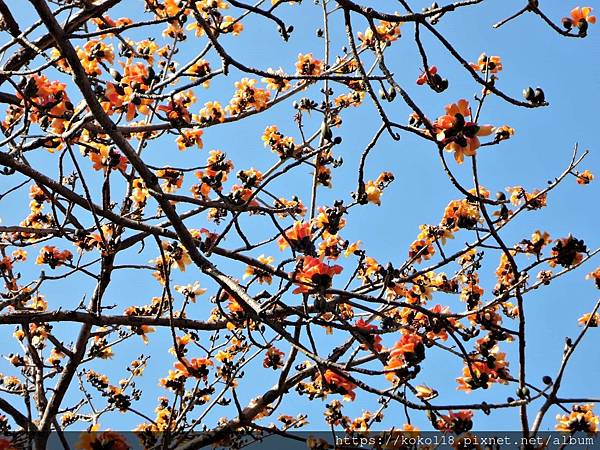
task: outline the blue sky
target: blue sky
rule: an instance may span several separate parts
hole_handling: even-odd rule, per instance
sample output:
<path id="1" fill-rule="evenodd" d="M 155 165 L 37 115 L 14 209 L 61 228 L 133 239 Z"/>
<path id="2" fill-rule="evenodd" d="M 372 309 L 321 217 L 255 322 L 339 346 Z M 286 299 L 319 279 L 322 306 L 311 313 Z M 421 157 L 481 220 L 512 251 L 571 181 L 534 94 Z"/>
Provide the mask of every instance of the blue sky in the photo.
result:
<path id="1" fill-rule="evenodd" d="M 591 25 L 587 39 L 566 39 L 553 32 L 534 15 L 525 15 L 495 31 L 492 24 L 522 7 L 522 2 L 485 2 L 476 8 L 466 8 L 443 19 L 438 27 L 467 60 L 475 61 L 481 52 L 501 56 L 504 67 L 497 86 L 518 99 L 524 86 L 543 86 L 551 106 L 543 109 L 520 109 L 492 97 L 486 102 L 480 122 L 498 125 L 508 124 L 517 130 L 513 140 L 479 151 L 480 182 L 492 192 L 520 184 L 527 189 L 540 188 L 565 168 L 575 144 L 592 151 L 582 167 L 600 174 L 597 121 L 600 98 L 600 29 Z M 351 241 L 362 239 L 365 249 L 382 264 L 403 262 L 421 224 L 439 222 L 448 201 L 461 197 L 442 172 L 435 147 L 404 133 L 398 143 L 385 136 L 371 154 L 366 167 L 367 179 L 373 179 L 383 170 L 394 172 L 396 180 L 384 193 L 382 206 L 369 205 L 352 213 L 342 235 Z M 582 269 L 527 297 L 525 307 L 528 320 L 528 381 L 540 385 L 542 375 L 554 375 L 560 362 L 564 338 L 578 333 L 577 318 L 591 309 L 599 293 L 583 277 L 600 263 L 594 260 Z M 269 111 L 241 123 L 213 127 L 204 133 L 204 150 L 179 153 L 168 138 L 153 142 L 144 155 L 150 163 L 181 165 L 203 163 L 212 148 L 224 150 L 239 170 L 254 166 L 264 171 L 277 160 L 259 139 L 266 125 L 277 124 L 283 133 L 297 137 L 290 100 Z M 257 18 L 246 19 L 243 36 L 222 40 L 229 52 L 243 62 L 262 68 L 273 67 L 291 71 L 298 52 L 311 52 L 320 59 L 324 42 L 314 35 L 321 18 L 321 8 L 306 0 L 302 5 L 285 5 L 281 17 L 296 27 L 288 44 L 283 44 L 273 24 Z M 593 249 L 600 246 L 598 200 L 600 189 L 597 182 L 582 188 L 570 177 L 549 198 L 549 208 L 523 216 L 506 228 L 506 242 L 514 244 L 540 228 L 558 238 L 571 232 Z M 411 26 L 405 25 L 402 38 L 389 50 L 387 60 L 396 78 L 431 118 L 441 114 L 444 105 L 461 98 L 471 99 L 481 89 L 427 32 L 422 35 L 430 60 L 450 82 L 449 90 L 439 95 L 414 83 L 421 70 Z M 367 99 L 363 107 L 346 111 L 342 128 L 333 131 L 344 138 L 336 153 L 344 158 L 344 165 L 334 171 L 334 188 L 319 190 L 319 205 L 329 204 L 356 189 L 356 168 L 362 150 L 379 126 L 379 118 Z M 170 345 L 167 334 L 156 333 L 146 348 L 137 339 L 116 349 L 115 359 L 94 364 L 95 370 L 105 370 L 115 384 L 124 375 L 123 366 L 142 352 L 153 354 L 143 381 L 143 397 L 136 409 L 152 411 L 157 397 L 168 393 L 156 385 L 173 361 L 164 350 Z M 514 385 L 468 395 L 456 391 L 454 378 L 459 376 L 463 364 L 432 351 L 417 381 L 439 389 L 439 403 L 503 400 L 514 393 Z M 597 331 L 593 329 L 576 354 L 563 382 L 562 397 L 599 394 L 594 384 L 600 375 Z M 105 303 L 116 305 L 115 314 L 130 304 L 144 304 L 161 291 L 148 272 L 133 278 L 125 271 L 117 271 Z M 82 277 L 67 284 L 49 284 L 42 290 L 52 308 L 75 306 L 94 285 Z M 286 181 L 275 184 L 272 191 L 286 197 L 297 194 L 309 204 L 311 176 L 307 168 L 297 169 Z M 239 392 L 241 401 L 247 401 L 264 391 L 276 380 L 277 374 L 250 368 Z M 217 99 L 226 104 L 241 73 L 234 71 L 228 77 L 215 80 L 209 90 L 197 90 L 198 104 Z M 477 429 L 512 429 L 519 424 L 516 409 L 487 416 L 476 414 Z M 26 215 L 25 190 L 2 201 L 0 215 L 4 224 L 18 222 Z M 308 413 L 313 427 L 318 429 L 323 403 L 299 400 L 295 399 L 277 412 L 289 414 Z M 376 398 L 360 391 L 355 402 L 347 405 L 344 413 L 352 417 L 377 408 Z M 124 430 L 140 422 L 136 416 L 116 413 L 102 418 L 101 425 Z M 499 256 L 492 252 L 480 275 L 488 296 L 495 282 L 493 275 Z M 331 28 L 333 55 L 346 43 L 340 14 L 336 14 Z M 574 6 L 586 6 L 570 1 L 543 5 L 547 14 L 558 21 Z M 384 107 L 393 120 L 404 123 L 410 111 L 399 99 Z M 179 53 L 179 62 L 188 61 L 205 43 L 191 36 Z M 142 1 L 129 0 L 126 8 L 116 8 L 110 17 L 139 17 Z M 388 408 L 384 425 L 401 425 L 405 420 L 400 405 Z M 56 178 L 56 165 L 45 164 L 56 157 L 41 153 L 29 156 L 31 161 L 48 167 L 48 174 Z M 9 1 L 22 23 L 30 23 L 33 17 L 22 1 Z M 264 235 L 262 218 L 249 217 L 243 221 L 257 239 Z M 472 184 L 469 164 L 458 166 L 448 159 L 455 174 L 468 185 Z M 210 283 L 191 269 L 176 278 L 177 285 L 198 280 L 207 287 Z M 205 295 L 190 311 L 189 316 L 203 318 L 211 307 Z M 138 248 L 131 249 L 126 256 L 145 261 L 157 255 L 151 244 L 137 257 Z M 217 259 L 220 268 L 240 277 L 245 267 Z M 338 343 L 342 336 L 320 334 L 317 340 L 328 348 Z M 69 340 L 77 328 L 55 324 L 57 334 Z M 512 373 L 516 373 L 516 344 L 502 344 L 511 357 Z M 379 1 L 370 3 L 379 9 L 393 12 L 400 4 Z M 438 296 L 433 301 L 460 308 L 455 299 Z M 35 277 L 40 269 L 29 262 L 23 276 Z M 200 217 L 190 222 L 190 226 L 216 228 Z M 473 236 L 459 233 L 452 245 L 459 247 Z M 423 416 L 412 414 L 414 424 L 429 429 Z M 319 126 L 318 117 L 307 119 L 307 131 Z M 319 100 L 318 87 L 300 94 Z M 367 23 L 354 19 L 355 32 L 364 30 Z M 100 175 L 91 173 L 89 182 L 98 187 Z M 430 3 L 422 0 L 411 2 L 417 10 Z M 1 177 L 0 191 L 10 186 L 6 177 Z M 0 362 L 0 372 L 10 373 L 7 362 Z M 238 244 L 232 237 L 223 244 L 232 248 Z M 277 249 L 270 250 L 277 260 L 285 257 Z M 552 412 L 544 425 L 553 428 Z M 136 32 L 130 33 L 133 39 L 148 37 Z M 344 88 L 335 86 L 336 94 L 345 92 Z M 5 326 L 4 337 L 13 331 Z"/>

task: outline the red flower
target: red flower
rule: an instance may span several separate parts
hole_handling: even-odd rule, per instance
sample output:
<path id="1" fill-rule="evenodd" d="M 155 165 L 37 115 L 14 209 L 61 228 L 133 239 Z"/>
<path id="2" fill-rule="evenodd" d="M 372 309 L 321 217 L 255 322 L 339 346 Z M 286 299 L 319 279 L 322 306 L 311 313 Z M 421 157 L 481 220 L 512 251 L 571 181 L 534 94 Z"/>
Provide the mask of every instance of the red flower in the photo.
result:
<path id="1" fill-rule="evenodd" d="M 330 266 L 322 261 L 321 259 L 308 256 L 305 256 L 301 261 L 300 267 L 296 273 L 292 275 L 298 283 L 298 287 L 292 293 L 310 293 L 316 290 L 324 290 L 330 287 L 333 276 L 342 272 L 342 267 L 338 265 Z"/>

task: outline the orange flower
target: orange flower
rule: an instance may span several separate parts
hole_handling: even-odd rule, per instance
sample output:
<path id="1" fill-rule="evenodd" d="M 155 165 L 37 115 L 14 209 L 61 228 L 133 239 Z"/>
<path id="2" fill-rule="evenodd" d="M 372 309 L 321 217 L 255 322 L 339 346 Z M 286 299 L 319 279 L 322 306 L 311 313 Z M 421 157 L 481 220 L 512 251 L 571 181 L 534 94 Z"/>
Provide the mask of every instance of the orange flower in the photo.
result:
<path id="1" fill-rule="evenodd" d="M 410 259 L 417 263 L 421 263 L 423 258 L 428 261 L 435 253 L 435 250 L 431 242 L 423 239 L 418 239 L 411 244 L 408 255 Z"/>
<path id="2" fill-rule="evenodd" d="M 267 89 L 274 90 L 280 92 L 284 92 L 288 90 L 291 86 L 289 80 L 282 78 L 263 78 L 262 81 L 267 84 Z M 284 71 L 282 69 L 274 70 L 270 67 L 266 72 L 276 75 L 280 75 L 278 76 L 284 75 Z"/>
<path id="3" fill-rule="evenodd" d="M 591 7 L 575 7 L 571 12 L 571 19 L 574 25 L 581 28 L 583 22 L 591 24 L 596 24 L 596 17 L 591 15 L 592 9 Z"/>
<path id="4" fill-rule="evenodd" d="M 175 290 L 180 293 L 188 300 L 195 304 L 196 300 L 196 297 L 205 293 L 208 289 L 201 288 L 199 282 L 196 281 L 192 284 L 184 285 L 186 286 L 176 285 Z"/>
<path id="5" fill-rule="evenodd" d="M 468 410 L 462 410 L 456 413 L 449 411 L 448 415 L 441 415 L 434 426 L 440 431 L 447 432 L 451 432 L 459 435 L 470 430 L 473 425 L 473 412 Z"/>
<path id="6" fill-rule="evenodd" d="M 600 268 L 599 266 L 596 270 L 586 275 L 585 279 L 589 279 L 594 281 L 598 289 L 600 289 Z"/>
<path id="7" fill-rule="evenodd" d="M 291 244 L 294 250 L 301 252 L 304 252 L 313 247 L 310 223 L 306 222 L 295 221 L 294 225 L 285 232 L 285 236 L 278 239 L 278 243 L 279 247 L 282 251 Z"/>
<path id="8" fill-rule="evenodd" d="M 149 196 L 149 191 L 146 187 L 144 182 L 141 178 L 137 178 L 132 181 L 132 188 L 130 198 L 134 203 L 137 208 L 144 207 Z"/>
<path id="9" fill-rule="evenodd" d="M 272 282 L 272 277 L 271 273 L 251 265 L 248 265 L 244 274 L 243 279 L 250 277 L 255 276 L 257 281 L 261 284 L 266 283 L 270 285 Z M 263 255 L 261 255 L 256 259 L 260 262 L 270 267 L 272 267 L 271 263 L 273 262 L 274 258 L 270 256 L 267 257 Z"/>
<path id="10" fill-rule="evenodd" d="M 363 319 L 359 319 L 355 324 L 358 330 L 357 330 L 365 340 L 370 343 L 373 349 L 378 352 L 382 351 L 383 348 L 381 335 L 377 334 L 371 334 L 371 330 L 378 330 L 378 327 L 376 325 L 372 325 L 368 323 Z M 369 346 L 365 344 L 361 344 L 361 348 L 366 350 L 370 350 Z"/>
<path id="11" fill-rule="evenodd" d="M 126 171 L 128 162 L 127 158 L 123 156 L 116 150 L 105 145 L 98 144 L 95 151 L 93 150 L 89 151 L 89 157 L 93 164 L 93 170 L 102 170 L 106 172 L 109 170 L 118 170 L 122 172 Z"/>
<path id="12" fill-rule="evenodd" d="M 479 70 L 483 73 L 490 73 L 495 74 L 502 70 L 502 65 L 500 57 L 496 56 L 487 56 L 484 52 L 479 57 L 476 64 L 471 63 L 471 67 L 475 70 Z"/>
<path id="13" fill-rule="evenodd" d="M 438 140 L 445 145 L 444 149 L 449 152 L 454 152 L 455 159 L 460 165 L 464 160 L 464 156 L 474 156 L 480 145 L 478 137 L 490 135 L 493 129 L 491 125 L 480 126 L 476 123 L 465 120 L 471 117 L 471 111 L 467 100 L 461 99 L 457 103 L 447 105 L 445 109 L 447 114 L 438 118 L 433 125 Z"/>
<path id="14" fill-rule="evenodd" d="M 417 85 L 423 85 L 428 82 L 428 81 L 433 75 L 437 74 L 438 70 L 436 66 L 431 66 L 428 71 L 423 71 L 423 72 L 418 78 L 416 82 Z"/>
<path id="15" fill-rule="evenodd" d="M 323 386 L 330 390 L 334 393 L 340 394 L 344 396 L 344 400 L 351 401 L 355 399 L 356 395 L 354 391 L 356 385 L 343 376 L 329 369 L 324 372 L 323 376 L 326 386 Z M 321 377 L 319 374 L 319 380 Z"/>
<path id="16" fill-rule="evenodd" d="M 219 28 L 222 33 L 230 33 L 234 36 L 238 36 L 242 32 L 244 28 L 243 24 L 236 19 L 231 16 L 224 16 Z"/>
<path id="17" fill-rule="evenodd" d="M 296 75 L 318 76 L 322 73 L 323 67 L 323 62 L 314 58 L 311 52 L 307 54 L 299 54 L 295 67 L 296 67 Z"/>
<path id="18" fill-rule="evenodd" d="M 291 156 L 297 156 L 298 150 L 296 145 L 292 137 L 286 137 L 281 133 L 278 130 L 277 126 L 273 125 L 267 127 L 261 137 L 264 143 L 265 147 L 270 147 L 273 152 L 279 155 L 280 159 L 284 159 Z"/>
<path id="19" fill-rule="evenodd" d="M 159 179 L 163 179 L 164 181 L 161 185 L 163 190 L 168 193 L 172 193 L 181 188 L 184 177 L 183 171 L 167 168 L 165 169 L 160 169 L 156 171 L 156 175 Z"/>
<path id="20" fill-rule="evenodd" d="M 179 150 L 182 151 L 186 149 L 195 145 L 200 149 L 204 148 L 203 147 L 203 142 L 201 138 L 203 134 L 203 130 L 199 129 L 195 129 L 191 130 L 181 130 L 181 135 L 177 137 L 176 142 Z"/>
<path id="21" fill-rule="evenodd" d="M 480 388 L 486 389 L 494 383 L 508 384 L 507 378 L 509 377 L 508 364 L 505 360 L 506 354 L 497 351 L 499 347 L 495 346 L 490 350 L 490 355 L 486 357 L 485 361 L 475 361 L 463 368 L 463 376 L 456 379 L 459 385 L 457 389 L 467 392 Z"/>
<path id="22" fill-rule="evenodd" d="M 305 256 L 300 261 L 300 266 L 298 270 L 292 274 L 298 286 L 292 293 L 311 293 L 317 290 L 321 291 L 330 288 L 333 276 L 342 272 L 342 267 L 338 265 L 330 266 L 320 259 L 309 256 Z"/>
<path id="23" fill-rule="evenodd" d="M 141 325 L 139 326 L 132 326 L 130 327 L 132 331 L 136 334 L 140 336 L 144 344 L 148 344 L 148 339 L 147 334 L 155 332 L 154 328 L 147 325 Z"/>
<path id="24" fill-rule="evenodd" d="M 585 170 L 585 171 L 577 175 L 577 183 L 581 185 L 586 185 L 590 183 L 594 178 L 594 176 L 589 170 Z"/>
<path id="25" fill-rule="evenodd" d="M 416 385 L 415 388 L 417 392 L 415 394 L 417 398 L 427 401 L 432 399 L 438 396 L 439 395 L 437 391 L 425 385 Z"/>
<path id="26" fill-rule="evenodd" d="M 283 359 L 286 355 L 275 347 L 271 346 L 268 350 L 263 361 L 263 368 L 272 368 L 274 371 L 284 366 L 284 362 Z"/>
<path id="27" fill-rule="evenodd" d="M 172 124 L 178 126 L 182 126 L 187 125 L 191 123 L 191 116 L 187 108 L 188 103 L 185 98 L 179 98 L 170 101 L 167 105 L 160 105 L 156 110 L 162 111 L 166 113 L 166 119 Z"/>
<path id="28" fill-rule="evenodd" d="M 268 105 L 270 97 L 270 92 L 264 89 L 255 87 L 257 80 L 255 79 L 244 78 L 234 84 L 236 89 L 233 97 L 225 109 L 232 117 L 247 111 L 253 108 L 258 111 L 265 109 Z"/>
<path id="29" fill-rule="evenodd" d="M 204 358 L 192 358 L 191 360 L 183 359 L 184 363 L 180 362 L 175 363 L 174 366 L 183 376 L 206 380 L 209 374 L 208 367 L 213 365 L 212 361 L 208 359 Z"/>
<path id="30" fill-rule="evenodd" d="M 62 265 L 67 261 L 71 261 L 73 256 L 71 252 L 67 250 L 61 251 L 53 246 L 46 246 L 41 249 L 39 254 L 36 260 L 36 264 L 40 265 L 43 264 L 47 264 L 53 269 Z"/>
<path id="31" fill-rule="evenodd" d="M 598 327 L 600 324 L 600 314 L 596 313 L 592 315 L 591 313 L 587 313 L 578 319 L 578 323 L 582 326 L 586 326 L 589 321 L 589 327 Z"/>
<path id="32" fill-rule="evenodd" d="M 400 370 L 410 365 L 416 365 L 424 359 L 425 355 L 425 348 L 420 336 L 412 333 L 406 332 L 394 346 L 390 351 L 388 357 L 388 361 L 385 367 L 386 371 L 388 371 L 385 376 L 390 381 L 394 381 L 395 377 L 401 374 Z"/>
<path id="33" fill-rule="evenodd" d="M 570 235 L 568 237 L 555 240 L 556 243 L 552 250 L 551 254 L 552 258 L 549 262 L 550 267 L 555 267 L 559 265 L 565 268 L 571 267 L 580 264 L 584 256 L 588 251 L 584 241 L 577 239 Z"/>
<path id="34" fill-rule="evenodd" d="M 206 102 L 204 106 L 199 112 L 199 114 L 193 116 L 193 120 L 203 125 L 213 124 L 214 123 L 221 123 L 225 121 L 225 112 L 222 107 L 220 103 L 215 101 L 214 102 Z"/>
<path id="35" fill-rule="evenodd" d="M 588 404 L 586 405 L 573 405 L 571 414 L 564 415 L 557 415 L 557 424 L 554 428 L 558 431 L 573 433 L 580 431 L 591 434 L 598 431 L 598 424 L 600 421 L 599 417 L 593 413 L 594 404 Z"/>

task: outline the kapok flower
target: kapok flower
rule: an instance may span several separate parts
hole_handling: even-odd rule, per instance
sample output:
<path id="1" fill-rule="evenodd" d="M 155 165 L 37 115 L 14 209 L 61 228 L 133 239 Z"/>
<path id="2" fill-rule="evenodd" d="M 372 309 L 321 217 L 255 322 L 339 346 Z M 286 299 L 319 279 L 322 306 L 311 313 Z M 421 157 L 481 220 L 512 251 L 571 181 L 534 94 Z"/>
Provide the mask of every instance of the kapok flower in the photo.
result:
<path id="1" fill-rule="evenodd" d="M 439 395 L 437 391 L 436 390 L 425 385 L 416 385 L 415 388 L 417 392 L 415 394 L 417 398 L 427 401 L 432 399 L 438 396 Z"/>
<path id="2" fill-rule="evenodd" d="M 483 73 L 488 73 L 495 74 L 502 70 L 502 65 L 501 60 L 499 56 L 488 56 L 483 52 L 479 57 L 476 64 L 471 63 L 471 67 L 475 70 L 480 71 Z"/>
<path id="3" fill-rule="evenodd" d="M 177 137 L 176 142 L 179 150 L 182 151 L 186 149 L 195 145 L 200 149 L 204 148 L 203 147 L 203 142 L 201 138 L 203 134 L 203 130 L 199 129 L 194 129 L 190 130 L 181 130 L 181 134 Z"/>
<path id="4" fill-rule="evenodd" d="M 307 76 L 317 76 L 321 74 L 323 69 L 323 62 L 314 58 L 311 52 L 307 54 L 299 54 L 296 64 L 296 75 Z"/>
<path id="5" fill-rule="evenodd" d="M 587 404 L 585 405 L 572 405 L 572 413 L 564 415 L 557 415 L 557 424 L 554 428 L 558 431 L 573 433 L 580 431 L 585 432 L 590 434 L 598 431 L 598 424 L 600 420 L 598 416 L 593 413 L 594 404 Z"/>
<path id="6" fill-rule="evenodd" d="M 578 324 L 582 326 L 587 326 L 589 321 L 589 327 L 598 327 L 600 324 L 600 314 L 596 313 L 592 314 L 590 313 L 586 313 L 578 319 Z"/>
<path id="7" fill-rule="evenodd" d="M 176 169 L 167 168 L 163 169 L 156 170 L 156 176 L 160 179 L 164 180 L 161 186 L 164 191 L 168 193 L 172 193 L 181 187 L 184 177 L 183 172 Z"/>
<path id="8" fill-rule="evenodd" d="M 436 429 L 443 432 L 451 432 L 459 435 L 472 429 L 473 423 L 472 419 L 473 417 L 473 412 L 469 410 L 462 410 L 456 413 L 449 411 L 448 415 L 442 415 L 435 424 Z"/>
<path id="9" fill-rule="evenodd" d="M 272 274 L 266 271 L 251 265 L 248 265 L 244 274 L 243 279 L 253 276 L 255 276 L 257 281 L 261 284 L 266 283 L 270 285 L 272 282 Z M 260 255 L 257 259 L 260 262 L 272 268 L 271 263 L 273 262 L 274 258 L 271 256 Z"/>
<path id="10" fill-rule="evenodd" d="M 273 152 L 279 155 L 280 159 L 284 159 L 291 156 L 293 157 L 298 156 L 300 150 L 296 145 L 293 138 L 289 136 L 285 136 L 280 132 L 278 130 L 277 125 L 267 126 L 261 138 L 264 143 L 265 147 L 270 147 Z"/>
<path id="11" fill-rule="evenodd" d="M 129 198 L 134 202 L 135 206 L 139 208 L 145 206 L 149 195 L 149 191 L 146 187 L 144 182 L 141 178 L 137 178 L 132 181 L 132 187 L 131 194 Z"/>
<path id="12" fill-rule="evenodd" d="M 108 45 L 98 40 L 90 40 L 85 45 L 83 49 L 77 49 L 77 53 L 84 69 L 88 75 L 95 76 L 102 74 L 101 63 L 104 61 L 112 65 L 114 61 L 114 50 L 112 45 Z"/>
<path id="13" fill-rule="evenodd" d="M 486 389 L 495 383 L 507 384 L 509 375 L 508 368 L 508 363 L 505 359 L 507 354 L 498 351 L 498 347 L 494 346 L 487 357 L 484 361 L 477 360 L 470 363 L 463 368 L 463 376 L 456 379 L 459 385 L 457 389 L 467 392 L 480 388 Z"/>
<path id="14" fill-rule="evenodd" d="M 272 368 L 274 371 L 284 366 L 284 360 L 285 354 L 272 345 L 267 351 L 265 357 L 263 361 L 263 368 Z"/>
<path id="15" fill-rule="evenodd" d="M 196 300 L 196 297 L 205 293 L 207 289 L 201 288 L 199 282 L 196 281 L 192 284 L 184 285 L 186 286 L 176 285 L 175 290 L 180 293 L 188 300 L 195 304 Z"/>
<path id="16" fill-rule="evenodd" d="M 329 369 L 328 369 L 323 373 L 324 383 L 322 379 L 321 382 L 324 386 L 323 387 L 331 391 L 329 392 L 340 394 L 344 396 L 344 400 L 351 401 L 355 399 L 356 395 L 354 391 L 356 385 L 343 376 Z M 321 375 L 319 375 L 319 380 L 321 379 Z"/>
<path id="17" fill-rule="evenodd" d="M 141 325 L 137 326 L 132 326 L 130 327 L 132 331 L 136 334 L 140 336 L 144 344 L 148 344 L 148 339 L 147 334 L 155 332 L 155 328 L 151 327 L 147 325 Z"/>
<path id="18" fill-rule="evenodd" d="M 436 66 L 431 66 L 428 71 L 423 71 L 416 81 L 417 86 L 418 85 L 423 85 L 427 83 L 428 83 L 428 81 L 433 75 L 437 74 L 438 70 Z"/>
<path id="19" fill-rule="evenodd" d="M 421 263 L 423 259 L 428 260 L 435 254 L 435 249 L 431 241 L 426 240 L 422 239 L 416 239 L 411 245 L 408 254 L 410 259 L 417 263 Z"/>
<path id="20" fill-rule="evenodd" d="M 587 30 L 588 24 L 596 24 L 596 17 L 591 15 L 592 9 L 591 7 L 576 7 L 570 13 L 571 17 L 563 19 L 563 24 L 568 28 L 574 26 L 580 29 Z"/>
<path id="21" fill-rule="evenodd" d="M 329 266 L 320 259 L 309 256 L 305 256 L 301 259 L 298 269 L 292 275 L 298 286 L 293 292 L 294 294 L 299 293 L 311 293 L 324 290 L 330 287 L 332 282 L 333 276 L 341 273 L 343 269 L 340 265 Z"/>
<path id="22" fill-rule="evenodd" d="M 264 89 L 256 87 L 257 80 L 255 79 L 244 78 L 234 84 L 236 89 L 233 97 L 225 109 L 231 116 L 234 116 L 254 108 L 259 112 L 267 107 L 270 97 L 270 92 Z"/>
<path id="23" fill-rule="evenodd" d="M 390 381 L 394 381 L 395 377 L 399 374 L 399 370 L 411 365 L 415 365 L 422 361 L 425 357 L 425 348 L 421 337 L 415 333 L 406 332 L 399 341 L 397 341 L 390 351 L 388 357 L 388 361 L 385 367 L 386 371 L 388 371 L 385 376 Z"/>
<path id="24" fill-rule="evenodd" d="M 273 70 L 272 68 L 268 68 L 267 72 L 274 75 L 278 75 L 280 77 L 274 78 L 267 77 L 262 79 L 263 82 L 267 84 L 267 89 L 274 90 L 280 92 L 284 92 L 288 90 L 291 86 L 290 81 L 284 78 L 280 78 L 283 74 L 284 76 L 284 72 L 281 68 L 277 70 Z"/>
<path id="25" fill-rule="evenodd" d="M 35 263 L 39 265 L 43 264 L 47 264 L 53 269 L 60 266 L 64 264 L 68 261 L 72 260 L 73 256 L 71 252 L 67 250 L 61 251 L 53 246 L 45 246 L 41 249 Z"/>
<path id="26" fill-rule="evenodd" d="M 199 111 L 198 115 L 193 115 L 192 117 L 194 121 L 203 125 L 208 125 L 216 123 L 221 123 L 225 121 L 226 117 L 226 113 L 219 102 L 215 101 L 214 102 L 206 102 L 204 107 Z"/>
<path id="27" fill-rule="evenodd" d="M 594 281 L 598 289 L 600 289 L 600 268 L 599 266 L 596 270 L 586 275 L 585 279 L 589 279 Z"/>
<path id="28" fill-rule="evenodd" d="M 454 231 L 460 228 L 471 228 L 477 224 L 481 219 L 481 214 L 478 206 L 466 200 L 454 200 L 449 203 L 444 212 L 443 218 L 440 224 L 440 226 L 449 230 Z"/>
<path id="29" fill-rule="evenodd" d="M 378 326 L 367 323 L 364 319 L 359 319 L 355 324 L 357 330 L 360 334 L 370 345 L 365 344 L 361 344 L 361 348 L 367 350 L 371 350 L 371 348 L 377 352 L 381 352 L 383 348 L 381 335 L 377 334 L 372 334 L 371 331 L 378 330 Z"/>
<path id="30" fill-rule="evenodd" d="M 450 104 L 446 106 L 446 114 L 438 118 L 433 124 L 437 139 L 444 145 L 444 149 L 449 152 L 454 152 L 455 159 L 460 165 L 464 160 L 464 156 L 474 156 L 480 145 L 479 136 L 486 136 L 492 133 L 493 127 L 489 125 L 481 126 L 473 122 L 465 120 L 471 117 L 471 111 L 467 100 L 462 99 L 454 104 Z"/>
<path id="31" fill-rule="evenodd" d="M 583 260 L 584 255 L 588 251 L 584 241 L 577 239 L 570 235 L 568 237 L 555 240 L 556 243 L 551 252 L 552 259 L 548 263 L 552 267 L 559 265 L 565 268 L 577 265 Z"/>
<path id="32" fill-rule="evenodd" d="M 208 376 L 209 372 L 208 367 L 213 365 L 212 361 L 206 358 L 192 358 L 188 362 L 188 360 L 184 358 L 182 363 L 181 361 L 174 364 L 174 367 L 187 378 L 190 377 L 206 380 Z"/>
<path id="33" fill-rule="evenodd" d="M 594 175 L 588 170 L 585 170 L 585 171 L 577 175 L 577 183 L 581 185 L 586 185 L 590 183 L 594 179 Z"/>
<path id="34" fill-rule="evenodd" d="M 285 237 L 278 238 L 278 243 L 280 250 L 284 250 L 290 244 L 296 251 L 305 252 L 313 247 L 311 229 L 310 223 L 306 222 L 295 221 L 293 226 L 285 232 Z"/>
<path id="35" fill-rule="evenodd" d="M 513 136 L 515 132 L 514 128 L 511 127 L 507 125 L 504 125 L 500 127 L 495 127 L 494 126 L 493 131 L 495 134 L 495 141 L 498 142 L 509 139 Z"/>

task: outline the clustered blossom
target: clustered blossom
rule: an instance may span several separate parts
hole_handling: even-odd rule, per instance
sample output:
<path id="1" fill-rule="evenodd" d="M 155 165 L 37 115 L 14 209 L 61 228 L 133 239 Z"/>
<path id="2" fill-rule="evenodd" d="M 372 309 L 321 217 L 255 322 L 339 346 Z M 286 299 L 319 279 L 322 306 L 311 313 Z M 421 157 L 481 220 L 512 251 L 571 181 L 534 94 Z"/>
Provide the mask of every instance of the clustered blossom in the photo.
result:
<path id="1" fill-rule="evenodd" d="M 489 125 L 479 125 L 466 119 L 472 119 L 472 112 L 469 104 L 467 100 L 462 99 L 455 103 L 445 106 L 446 114 L 438 118 L 433 124 L 437 140 L 443 144 L 446 151 L 454 153 L 455 160 L 460 164 L 464 161 L 464 156 L 474 156 L 480 145 L 479 137 L 491 135 L 493 127 Z"/>

